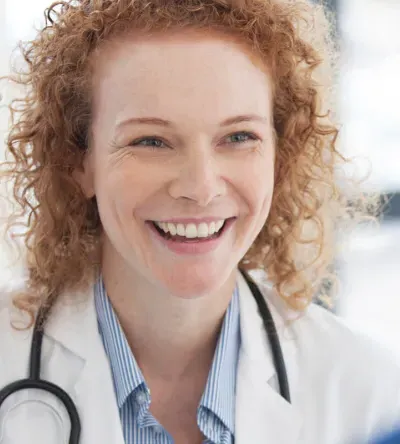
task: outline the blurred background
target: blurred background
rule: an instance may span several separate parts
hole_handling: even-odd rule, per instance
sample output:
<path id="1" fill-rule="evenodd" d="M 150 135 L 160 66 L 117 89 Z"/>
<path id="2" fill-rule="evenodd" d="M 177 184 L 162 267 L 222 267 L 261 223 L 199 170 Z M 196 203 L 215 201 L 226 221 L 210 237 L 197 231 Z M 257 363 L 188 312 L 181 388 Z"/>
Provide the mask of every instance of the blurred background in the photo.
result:
<path id="1" fill-rule="evenodd" d="M 340 142 L 341 148 L 347 156 L 358 156 L 365 161 L 358 166 L 366 172 L 371 170 L 371 174 L 364 187 L 367 192 L 380 191 L 389 195 L 390 203 L 380 227 L 360 229 L 345 240 L 346 248 L 337 259 L 341 285 L 335 311 L 355 328 L 363 331 L 400 355 L 400 109 L 400 0 L 326 0 L 327 5 L 337 17 L 337 36 L 341 49 L 341 61 L 339 81 L 339 111 L 343 127 Z M 0 75 L 8 73 L 10 53 L 20 39 L 27 39 L 34 34 L 34 27 L 42 23 L 43 11 L 49 4 L 49 0 L 0 0 Z M 0 288 L 5 287 L 23 275 L 23 268 L 19 262 L 10 265 L 10 250 L 0 242 Z M 8 116 L 0 102 L 0 161 L 4 154 L 2 143 L 7 126 Z M 0 93 L 6 103 L 12 91 L 2 85 Z M 0 203 L 0 216 L 7 215 L 7 208 Z"/>

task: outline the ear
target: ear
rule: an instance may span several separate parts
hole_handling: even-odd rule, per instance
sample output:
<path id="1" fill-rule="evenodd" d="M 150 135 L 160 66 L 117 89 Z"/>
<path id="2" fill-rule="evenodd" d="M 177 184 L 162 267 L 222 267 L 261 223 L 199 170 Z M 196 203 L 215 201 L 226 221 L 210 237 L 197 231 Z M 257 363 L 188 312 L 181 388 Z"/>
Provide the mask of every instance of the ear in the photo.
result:
<path id="1" fill-rule="evenodd" d="M 82 166 L 81 168 L 77 169 L 73 172 L 73 176 L 80 186 L 83 192 L 87 199 L 92 198 L 95 194 L 94 185 L 93 162 L 92 154 L 88 151 L 85 155 Z"/>

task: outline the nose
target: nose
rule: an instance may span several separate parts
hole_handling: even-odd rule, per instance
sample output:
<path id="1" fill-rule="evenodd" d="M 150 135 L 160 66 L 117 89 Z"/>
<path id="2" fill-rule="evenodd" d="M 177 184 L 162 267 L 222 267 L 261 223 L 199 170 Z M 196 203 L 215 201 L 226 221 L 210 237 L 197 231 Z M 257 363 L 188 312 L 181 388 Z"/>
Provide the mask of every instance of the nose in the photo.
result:
<path id="1" fill-rule="evenodd" d="M 194 201 L 198 206 L 206 207 L 214 199 L 225 194 L 226 190 L 226 184 L 221 174 L 222 166 L 217 154 L 207 149 L 191 149 L 187 154 L 183 154 L 176 177 L 170 184 L 169 191 L 170 195 L 175 199 L 184 198 Z"/>

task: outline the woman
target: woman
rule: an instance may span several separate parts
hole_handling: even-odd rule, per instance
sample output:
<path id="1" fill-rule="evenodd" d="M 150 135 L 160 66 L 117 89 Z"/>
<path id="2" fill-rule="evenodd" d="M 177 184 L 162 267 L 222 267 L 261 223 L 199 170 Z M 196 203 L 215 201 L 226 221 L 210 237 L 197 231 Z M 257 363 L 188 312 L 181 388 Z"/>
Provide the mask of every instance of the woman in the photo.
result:
<path id="1" fill-rule="evenodd" d="M 25 237 L 29 275 L 25 288 L 7 297 L 15 307 L 1 312 L 1 387 L 26 377 L 35 317 L 44 331 L 40 377 L 61 387 L 75 404 L 81 422 L 80 444 L 162 443 L 281 443 L 333 444 L 366 439 L 376 431 L 391 426 L 400 416 L 400 368 L 381 350 L 349 330 L 330 313 L 310 303 L 312 299 L 329 280 L 333 253 L 333 233 L 338 223 L 362 209 L 345 199 L 344 189 L 338 187 L 336 171 L 344 162 L 336 148 L 337 127 L 327 117 L 328 81 L 333 54 L 322 9 L 306 1 L 258 0 L 244 1 L 204 0 L 167 1 L 159 0 L 79 0 L 53 5 L 47 12 L 47 25 L 23 50 L 28 70 L 13 79 L 29 89 L 15 111 L 7 146 L 12 158 L 6 166 L 6 177 L 14 180 L 14 195 L 22 210 L 10 224 L 29 218 Z M 0 427 L 6 442 L 68 442 L 70 431 L 69 415 L 60 400 L 48 392 L 31 388 L 7 395 L 1 407 Z M 289 397 L 285 392 L 282 370 L 277 368 L 254 296 L 258 287 L 272 314 L 287 370 Z M 239 270 L 254 267 L 266 270 L 267 278 L 254 290 Z M 21 328 L 21 312 L 31 316 Z"/>

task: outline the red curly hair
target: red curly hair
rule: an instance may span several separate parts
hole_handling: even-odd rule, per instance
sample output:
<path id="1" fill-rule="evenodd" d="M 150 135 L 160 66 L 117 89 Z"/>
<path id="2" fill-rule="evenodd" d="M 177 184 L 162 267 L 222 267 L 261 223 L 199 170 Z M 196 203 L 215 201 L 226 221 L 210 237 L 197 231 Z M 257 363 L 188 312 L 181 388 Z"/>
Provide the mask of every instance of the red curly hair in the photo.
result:
<path id="1" fill-rule="evenodd" d="M 32 315 L 41 304 L 52 304 L 62 291 L 78 289 L 90 283 L 95 268 L 99 266 L 102 228 L 95 200 L 87 200 L 72 173 L 82 167 L 83 158 L 90 144 L 91 112 L 91 84 L 94 55 L 102 44 L 133 29 L 150 32 L 187 28 L 212 29 L 238 37 L 256 51 L 269 68 L 274 86 L 273 115 L 276 137 L 275 188 L 268 220 L 240 265 L 265 269 L 276 290 L 292 309 L 301 310 L 309 303 L 322 283 L 329 281 L 334 253 L 334 233 L 339 221 L 354 215 L 359 206 L 351 205 L 337 179 L 336 169 L 346 162 L 336 148 L 338 129 L 327 112 L 331 104 L 335 57 L 331 23 L 322 7 L 305 0 L 183 0 L 177 2 L 166 0 L 74 0 L 53 3 L 46 11 L 46 23 L 33 40 L 19 46 L 26 65 L 25 72 L 16 72 L 8 78 L 24 88 L 24 96 L 10 103 L 11 127 L 7 139 L 8 161 L 3 164 L 3 177 L 12 181 L 14 198 L 19 207 L 10 218 L 9 227 L 25 222 L 27 229 L 23 236 L 27 251 L 28 281 L 23 293 L 14 296 L 14 304 Z"/>

